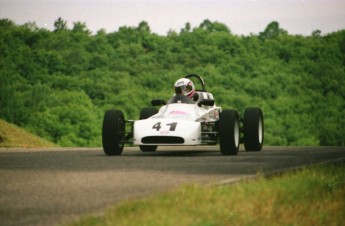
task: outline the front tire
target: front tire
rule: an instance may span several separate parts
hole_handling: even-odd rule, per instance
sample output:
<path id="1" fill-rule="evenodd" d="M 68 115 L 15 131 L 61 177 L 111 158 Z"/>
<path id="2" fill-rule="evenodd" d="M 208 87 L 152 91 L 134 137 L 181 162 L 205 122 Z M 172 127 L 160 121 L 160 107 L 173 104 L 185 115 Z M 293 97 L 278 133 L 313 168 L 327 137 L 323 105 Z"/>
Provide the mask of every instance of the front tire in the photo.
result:
<path id="1" fill-rule="evenodd" d="M 240 141 L 239 116 L 237 111 L 233 110 L 223 110 L 220 115 L 219 124 L 219 138 L 220 150 L 223 155 L 237 155 L 239 149 Z"/>
<path id="2" fill-rule="evenodd" d="M 259 108 L 248 108 L 245 110 L 244 117 L 244 129 L 243 127 L 244 135 L 244 142 L 245 150 L 248 151 L 261 151 L 262 149 L 264 138 L 264 126 L 263 113 L 261 109 Z"/>
<path id="3" fill-rule="evenodd" d="M 140 113 L 140 120 L 149 118 L 150 117 L 158 113 L 158 111 L 157 109 L 152 107 L 147 107 L 149 108 L 143 108 L 141 112 Z M 139 147 L 142 152 L 155 152 L 157 149 L 157 145 L 140 145 Z"/>
<path id="4" fill-rule="evenodd" d="M 105 154 L 111 156 L 116 155 L 120 155 L 122 152 L 124 147 L 125 127 L 125 123 L 124 116 L 122 112 L 118 110 L 108 110 L 105 114 L 103 121 L 102 132 L 102 137 L 103 149 Z"/>

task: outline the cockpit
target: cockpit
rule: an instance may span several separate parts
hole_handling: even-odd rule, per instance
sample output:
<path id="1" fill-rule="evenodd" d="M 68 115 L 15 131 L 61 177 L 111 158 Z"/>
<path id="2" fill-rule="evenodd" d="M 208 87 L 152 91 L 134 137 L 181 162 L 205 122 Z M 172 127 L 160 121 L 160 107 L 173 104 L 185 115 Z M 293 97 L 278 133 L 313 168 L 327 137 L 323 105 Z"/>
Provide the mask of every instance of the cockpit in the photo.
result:
<path id="1" fill-rule="evenodd" d="M 190 98 L 182 94 L 178 94 L 174 95 L 170 100 L 168 100 L 167 104 L 178 103 L 192 104 L 196 104 L 197 103 Z"/>

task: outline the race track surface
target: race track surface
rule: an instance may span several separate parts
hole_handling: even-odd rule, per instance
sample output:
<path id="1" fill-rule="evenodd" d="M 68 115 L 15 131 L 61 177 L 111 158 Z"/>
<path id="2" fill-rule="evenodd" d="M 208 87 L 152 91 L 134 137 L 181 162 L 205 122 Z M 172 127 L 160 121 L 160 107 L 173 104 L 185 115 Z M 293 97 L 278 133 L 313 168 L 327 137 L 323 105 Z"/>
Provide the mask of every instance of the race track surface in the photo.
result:
<path id="1" fill-rule="evenodd" d="M 240 151 L 237 156 L 222 156 L 216 146 L 205 146 L 203 147 L 160 147 L 156 153 L 141 153 L 138 148 L 125 148 L 122 156 L 109 157 L 104 155 L 101 148 L 69 148 L 47 149 L 0 149 L 0 225 L 4 226 L 13 225 L 54 225 L 71 221 L 82 214 L 93 213 L 101 213 L 104 208 L 127 199 L 133 199 L 169 190 L 185 184 L 207 184 L 228 183 L 248 177 L 255 176 L 258 172 L 268 174 L 282 170 L 301 167 L 322 162 L 345 160 L 345 147 L 266 147 L 260 152 L 250 152 Z"/>

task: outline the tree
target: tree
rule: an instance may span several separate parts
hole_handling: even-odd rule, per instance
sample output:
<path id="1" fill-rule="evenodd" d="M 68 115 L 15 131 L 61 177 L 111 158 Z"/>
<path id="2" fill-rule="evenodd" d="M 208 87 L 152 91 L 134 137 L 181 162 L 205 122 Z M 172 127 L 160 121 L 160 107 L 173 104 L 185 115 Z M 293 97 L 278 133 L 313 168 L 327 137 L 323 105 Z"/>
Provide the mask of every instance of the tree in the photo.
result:
<path id="1" fill-rule="evenodd" d="M 54 23 L 54 27 L 55 27 L 54 31 L 56 32 L 59 31 L 63 31 L 68 29 L 67 26 L 67 21 L 63 20 L 60 16 Z"/>
<path id="2" fill-rule="evenodd" d="M 150 29 L 149 25 L 146 21 L 142 21 L 139 23 L 138 30 L 138 31 L 143 32 L 149 33 L 151 32 Z"/>
<path id="3" fill-rule="evenodd" d="M 259 36 L 261 40 L 269 39 L 273 39 L 278 37 L 280 35 L 286 35 L 287 33 L 288 32 L 280 28 L 279 23 L 275 21 L 274 21 L 267 25 L 267 26 L 264 31 L 259 33 Z"/>
<path id="4" fill-rule="evenodd" d="M 92 34 L 91 33 L 91 31 L 87 29 L 87 27 L 85 23 L 79 22 L 75 22 L 73 23 L 73 27 L 72 31 L 75 32 L 80 33 L 84 33 L 88 35 Z"/>
<path id="5" fill-rule="evenodd" d="M 188 21 L 185 25 L 185 27 L 180 31 L 183 32 L 190 32 L 191 30 L 191 25 Z"/>
<path id="6" fill-rule="evenodd" d="M 200 24 L 199 28 L 200 28 L 206 31 L 211 32 L 223 32 L 230 33 L 230 29 L 224 24 L 217 22 L 211 22 L 210 20 L 206 19 Z"/>

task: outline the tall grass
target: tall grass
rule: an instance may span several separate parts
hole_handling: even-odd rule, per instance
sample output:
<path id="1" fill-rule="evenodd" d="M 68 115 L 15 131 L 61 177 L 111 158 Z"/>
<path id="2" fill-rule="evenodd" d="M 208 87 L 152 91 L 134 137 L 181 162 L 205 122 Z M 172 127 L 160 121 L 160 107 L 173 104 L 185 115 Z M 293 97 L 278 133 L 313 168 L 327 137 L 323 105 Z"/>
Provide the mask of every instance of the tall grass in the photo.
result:
<path id="1" fill-rule="evenodd" d="M 43 139 L 21 128 L 0 119 L 0 148 L 41 148 L 56 147 L 57 145 Z"/>
<path id="2" fill-rule="evenodd" d="M 106 210 L 103 216 L 92 216 L 84 217 L 71 225 L 171 225 L 207 226 L 222 225 L 345 225 L 345 164 L 336 165 L 318 166 L 284 174 L 284 175 L 270 179 L 266 179 L 262 177 L 257 180 L 244 182 L 232 185 L 210 187 L 196 186 L 186 186 L 171 192 L 135 201 L 128 201 Z"/>

